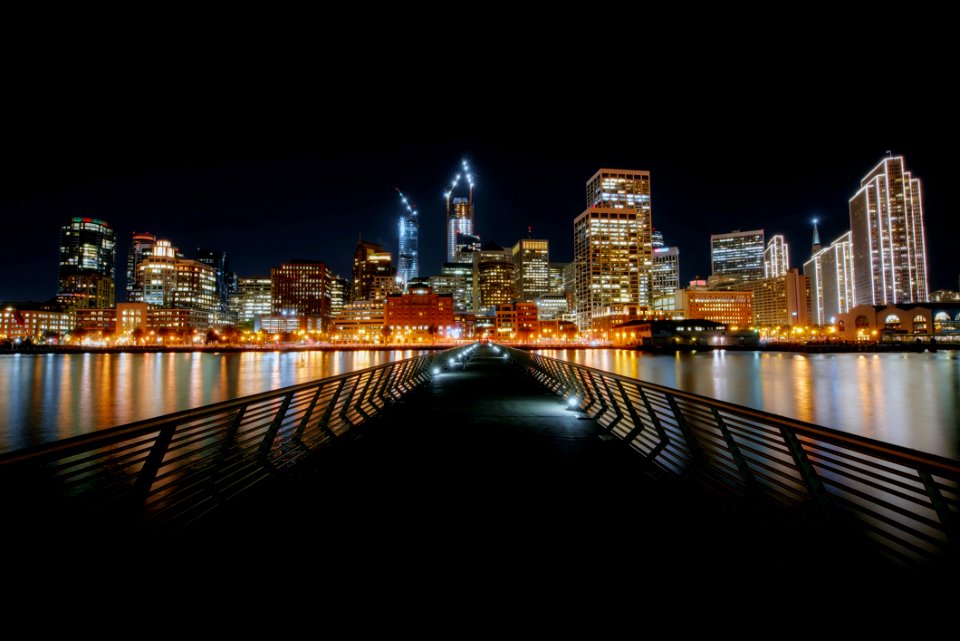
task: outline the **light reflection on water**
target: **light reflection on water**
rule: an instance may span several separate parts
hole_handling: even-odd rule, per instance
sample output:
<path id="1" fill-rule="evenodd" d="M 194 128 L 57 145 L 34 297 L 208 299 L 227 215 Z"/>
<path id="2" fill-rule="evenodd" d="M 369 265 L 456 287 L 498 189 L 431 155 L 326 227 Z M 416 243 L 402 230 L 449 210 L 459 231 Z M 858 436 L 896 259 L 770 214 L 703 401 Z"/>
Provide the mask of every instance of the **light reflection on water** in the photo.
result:
<path id="1" fill-rule="evenodd" d="M 960 352 L 859 354 L 805 354 L 778 352 L 705 351 L 690 354 L 654 355 L 633 350 L 540 350 L 543 354 L 746 406 L 960 460 Z"/>
<path id="2" fill-rule="evenodd" d="M 101 354 L 0 354 L 0 451 L 7 451 L 153 417 L 365 368 L 415 355 L 415 350 L 374 351 L 365 350 L 340 352 L 273 352 Z"/>

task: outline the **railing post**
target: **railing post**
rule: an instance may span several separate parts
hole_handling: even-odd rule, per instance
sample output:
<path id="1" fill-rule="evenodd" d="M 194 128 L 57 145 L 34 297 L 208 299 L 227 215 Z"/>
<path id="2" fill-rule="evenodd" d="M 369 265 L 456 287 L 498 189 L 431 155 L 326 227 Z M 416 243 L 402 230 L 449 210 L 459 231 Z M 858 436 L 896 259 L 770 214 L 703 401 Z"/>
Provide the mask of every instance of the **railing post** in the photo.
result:
<path id="1" fill-rule="evenodd" d="M 726 444 L 727 448 L 731 455 L 745 485 L 748 494 L 757 494 L 759 489 L 754 475 L 735 440 L 726 425 L 725 422 L 716 407 L 710 407 L 718 428 L 722 435 Z"/>
<path id="2" fill-rule="evenodd" d="M 781 425 L 779 429 L 789 449 L 806 488 L 814 501 L 822 512 L 827 516 L 831 516 L 831 505 L 827 491 L 810 461 L 797 436 L 786 427 Z"/>
<path id="3" fill-rule="evenodd" d="M 678 425 L 678 427 L 683 435 L 691 454 L 691 472 L 697 470 L 703 465 L 704 459 L 704 455 L 691 428 L 687 422 L 675 398 L 672 394 L 665 394 Z"/>
<path id="4" fill-rule="evenodd" d="M 357 390 L 359 379 L 359 374 L 355 378 L 356 382 L 351 385 L 350 393 L 343 403 L 339 416 L 342 421 L 353 427 L 354 423 L 348 417 L 349 412 L 354 395 Z"/>
<path id="5" fill-rule="evenodd" d="M 336 389 L 333 393 L 324 412 L 324 414 L 318 424 L 318 428 L 322 430 L 332 438 L 337 438 L 336 434 L 329 426 L 329 422 L 337 405 L 337 401 L 346 383 L 347 379 L 342 377 Z"/>
<path id="6" fill-rule="evenodd" d="M 394 376 L 397 366 L 396 362 L 392 362 L 387 369 L 387 373 L 383 384 L 380 389 L 380 398 L 385 406 L 388 400 L 395 400 L 390 392 L 390 385 Z"/>
<path id="7" fill-rule="evenodd" d="M 670 438 L 642 387 L 641 383 L 636 383 L 635 386 L 653 425 L 659 439 L 657 446 L 646 456 L 651 463 L 670 442 Z"/>
<path id="8" fill-rule="evenodd" d="M 617 385 L 622 398 L 623 398 L 634 427 L 625 435 L 623 441 L 628 444 L 632 442 L 637 436 L 642 433 L 645 427 L 641 418 L 634 407 L 622 383 L 619 379 L 615 379 Z"/>
<path id="9" fill-rule="evenodd" d="M 264 459 L 268 457 L 271 448 L 293 398 L 295 392 L 289 392 L 284 396 L 280 406 L 258 449 L 258 456 Z"/>
<path id="10" fill-rule="evenodd" d="M 138 475 L 133 488 L 133 508 L 138 514 L 142 512 L 166 453 L 171 443 L 177 427 L 173 422 L 161 428 Z"/>
<path id="11" fill-rule="evenodd" d="M 952 512 L 944 499 L 940 490 L 929 472 L 922 469 L 917 469 L 918 474 L 925 487 L 927 494 L 940 521 L 952 552 L 957 554 L 958 550 L 953 549 L 958 543 L 957 537 L 956 524 L 957 516 Z"/>
<path id="12" fill-rule="evenodd" d="M 367 392 L 374 376 L 375 372 L 371 372 L 366 381 L 360 394 L 355 403 L 354 407 L 365 419 L 369 419 L 370 417 L 362 407 Z"/>
<path id="13" fill-rule="evenodd" d="M 316 405 L 326 384 L 320 382 L 317 387 L 317 390 L 313 397 L 300 422 L 295 433 L 295 438 L 299 440 L 304 432 L 314 411 Z"/>

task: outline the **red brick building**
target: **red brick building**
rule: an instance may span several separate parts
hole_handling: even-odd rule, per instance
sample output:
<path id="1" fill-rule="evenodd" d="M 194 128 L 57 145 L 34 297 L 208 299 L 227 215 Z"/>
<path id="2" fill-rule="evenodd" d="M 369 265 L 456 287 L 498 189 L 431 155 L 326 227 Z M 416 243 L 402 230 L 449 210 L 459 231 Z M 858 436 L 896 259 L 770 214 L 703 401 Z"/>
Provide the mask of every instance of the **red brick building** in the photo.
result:
<path id="1" fill-rule="evenodd" d="M 428 286 L 417 285 L 410 288 L 406 294 L 392 294 L 387 297 L 384 310 L 384 326 L 389 328 L 395 339 L 400 333 L 407 335 L 430 335 L 441 338 L 447 337 L 454 328 L 454 307 L 452 294 L 437 294 Z"/>

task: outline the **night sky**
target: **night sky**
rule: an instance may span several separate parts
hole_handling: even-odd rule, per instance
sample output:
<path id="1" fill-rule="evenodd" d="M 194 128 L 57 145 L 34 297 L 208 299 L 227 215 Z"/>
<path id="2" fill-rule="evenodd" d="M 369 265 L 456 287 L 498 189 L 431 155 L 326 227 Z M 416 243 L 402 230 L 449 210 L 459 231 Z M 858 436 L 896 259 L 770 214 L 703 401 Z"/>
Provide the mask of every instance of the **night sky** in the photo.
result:
<path id="1" fill-rule="evenodd" d="M 667 244 L 680 246 L 681 281 L 710 273 L 709 234 L 757 228 L 787 235 L 793 267 L 809 258 L 812 217 L 819 217 L 825 245 L 849 228 L 847 203 L 864 175 L 889 151 L 905 155 L 909 168 L 923 180 L 931 290 L 958 288 L 957 211 L 948 201 L 953 189 L 957 107 L 945 85 L 923 85 L 895 111 L 872 109 L 869 96 L 849 91 L 846 75 L 861 71 L 840 65 L 827 80 L 815 61 L 798 60 L 780 76 L 724 74 L 720 63 L 689 71 L 630 99 L 583 91 L 554 68 L 523 93 L 501 88 L 494 72 L 472 80 L 471 100 L 451 100 L 449 92 L 429 89 L 429 84 L 349 82 L 346 74 L 326 78 L 320 94 L 290 91 L 232 77 L 212 91 L 196 76 L 183 83 L 168 80 L 163 91 L 147 82 L 118 86 L 105 80 L 73 76 L 22 92 L 1 145 L 0 300 L 47 300 L 56 293 L 59 226 L 75 215 L 102 218 L 118 231 L 118 294 L 132 231 L 149 231 L 174 242 L 189 258 L 199 246 L 225 249 L 240 276 L 263 275 L 286 259 L 321 259 L 349 278 L 352 252 L 359 235 L 397 252 L 398 186 L 421 211 L 421 275 L 437 274 L 443 259 L 444 190 L 465 157 L 477 176 L 475 227 L 481 238 L 509 246 L 533 227 L 533 236 L 549 238 L 552 262 L 572 260 L 572 221 L 584 208 L 584 182 L 600 167 L 651 170 L 653 225 L 664 233 Z"/>

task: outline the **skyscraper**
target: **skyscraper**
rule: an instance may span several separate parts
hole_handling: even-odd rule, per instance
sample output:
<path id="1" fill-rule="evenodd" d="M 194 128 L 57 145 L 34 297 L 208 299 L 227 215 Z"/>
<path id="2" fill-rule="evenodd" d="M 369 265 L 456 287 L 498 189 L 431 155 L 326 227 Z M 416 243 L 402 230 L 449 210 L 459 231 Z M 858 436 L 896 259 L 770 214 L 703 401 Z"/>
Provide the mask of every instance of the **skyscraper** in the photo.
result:
<path id="1" fill-rule="evenodd" d="M 472 174 L 466 161 L 462 161 L 461 170 L 456 176 L 449 191 L 445 192 L 446 206 L 446 226 L 447 262 L 455 262 L 457 251 L 457 234 L 473 234 L 473 221 L 474 209 L 472 192 L 474 185 Z M 454 196 L 454 192 L 458 189 L 463 190 L 462 182 L 466 187 L 467 195 Z"/>
<path id="2" fill-rule="evenodd" d="M 855 304 L 854 268 L 851 240 L 851 232 L 847 232 L 826 248 L 821 249 L 803 265 L 803 272 L 810 280 L 812 322 L 821 325 L 832 325 L 839 314 L 847 313 Z"/>
<path id="3" fill-rule="evenodd" d="M 777 234 L 770 238 L 763 253 L 763 278 L 771 278 L 781 276 L 785 274 L 789 268 L 789 249 L 787 244 L 783 235 Z"/>
<path id="4" fill-rule="evenodd" d="M 416 207 L 407 201 L 406 197 L 397 189 L 406 211 L 401 213 L 399 224 L 398 262 L 398 278 L 404 287 L 410 280 L 419 276 L 419 226 L 418 213 Z"/>
<path id="5" fill-rule="evenodd" d="M 221 312 L 228 312 L 228 299 L 230 291 L 230 287 L 233 283 L 234 275 L 230 273 L 227 252 L 219 249 L 215 249 L 197 248 L 195 256 L 196 260 L 213 268 L 216 280 L 216 294 Z"/>
<path id="6" fill-rule="evenodd" d="M 272 310 L 272 286 L 270 277 L 248 277 L 238 279 L 238 294 L 240 300 L 238 314 L 238 321 L 242 323 L 255 321 L 256 317 L 260 315 L 270 315 Z"/>
<path id="7" fill-rule="evenodd" d="M 602 313 L 604 308 L 614 304 L 631 304 L 649 307 L 652 302 L 652 282 L 653 262 L 651 206 L 650 197 L 650 175 L 648 171 L 601 169 L 586 182 L 587 208 L 574 221 L 574 252 L 576 268 L 576 303 L 578 328 L 582 330 L 589 328 L 595 316 Z"/>
<path id="8" fill-rule="evenodd" d="M 142 260 L 152 255 L 154 246 L 157 240 L 156 235 L 148 232 L 133 232 L 127 261 L 126 282 L 127 301 L 142 301 L 142 284 L 138 280 L 138 269 Z"/>
<path id="9" fill-rule="evenodd" d="M 489 242 L 482 247 L 480 251 L 473 254 L 474 261 L 473 266 L 474 283 L 473 287 L 474 303 L 474 310 L 488 313 L 492 312 L 496 305 L 508 303 L 514 299 L 513 284 L 514 265 L 510 251 L 495 243 Z"/>
<path id="10" fill-rule="evenodd" d="M 58 285 L 58 300 L 82 308 L 109 308 L 115 306 L 115 266 L 116 260 L 115 233 L 104 220 L 76 216 L 68 224 L 61 227 L 60 240 Z"/>
<path id="11" fill-rule="evenodd" d="M 764 253 L 764 230 L 738 231 L 722 234 L 711 234 L 712 277 L 726 288 L 735 288 L 746 282 L 759 280 L 764 277 L 763 257 Z"/>
<path id="12" fill-rule="evenodd" d="M 549 245 L 547 240 L 528 239 L 520 239 L 512 248 L 512 256 L 514 264 L 514 294 L 517 299 L 523 301 L 534 301 L 542 295 L 549 293 L 550 289 L 549 274 Z"/>
<path id="13" fill-rule="evenodd" d="M 388 293 L 384 284 L 386 280 L 392 280 L 395 275 L 392 265 L 392 255 L 382 247 L 376 244 L 360 240 L 355 249 L 353 265 L 353 302 L 374 299 L 379 291 L 383 298 Z"/>
<path id="14" fill-rule="evenodd" d="M 928 297 L 927 268 L 921 188 L 920 180 L 906 171 L 903 156 L 885 158 L 862 179 L 860 189 L 849 201 L 850 220 L 856 300 L 857 304 L 891 304 L 924 302 Z"/>

